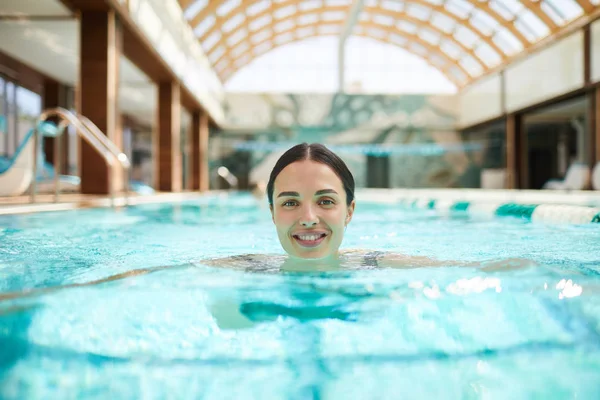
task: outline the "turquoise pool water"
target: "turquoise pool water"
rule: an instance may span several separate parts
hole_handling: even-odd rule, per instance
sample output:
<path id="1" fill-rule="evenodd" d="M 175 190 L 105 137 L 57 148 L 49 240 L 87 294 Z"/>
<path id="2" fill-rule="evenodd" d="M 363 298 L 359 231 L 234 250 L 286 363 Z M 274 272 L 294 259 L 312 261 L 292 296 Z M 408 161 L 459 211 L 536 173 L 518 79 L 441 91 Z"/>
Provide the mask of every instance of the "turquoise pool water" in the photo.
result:
<path id="1" fill-rule="evenodd" d="M 406 210 L 390 205 L 360 203 L 342 247 L 376 249 L 468 262 L 521 257 L 536 261 L 536 267 L 487 273 L 476 267 L 360 270 L 322 273 L 256 273 L 206 266 L 201 260 L 247 253 L 282 254 L 268 211 L 248 195 L 203 198 L 180 204 L 145 205 L 117 211 L 103 209 L 0 217 L 0 399 L 43 398 L 372 399 L 425 398 L 598 398 L 600 394 L 600 225 L 575 226 L 534 224 L 513 218 L 475 219 L 459 212 L 444 218 L 431 212 Z M 156 272 L 94 285 L 43 292 L 45 288 L 89 282 L 132 270 L 159 266 L 174 266 Z M 33 291 L 33 296 L 13 296 L 24 291 Z M 235 325 L 241 316 L 248 325 Z"/>

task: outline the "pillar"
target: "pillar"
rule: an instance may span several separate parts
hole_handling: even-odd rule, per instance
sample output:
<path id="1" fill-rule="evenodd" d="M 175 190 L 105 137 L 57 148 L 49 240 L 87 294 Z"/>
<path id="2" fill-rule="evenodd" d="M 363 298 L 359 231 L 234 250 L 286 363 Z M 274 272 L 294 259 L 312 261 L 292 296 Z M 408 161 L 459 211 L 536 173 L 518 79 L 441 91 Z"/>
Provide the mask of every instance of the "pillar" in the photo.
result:
<path id="1" fill-rule="evenodd" d="M 45 79 L 43 85 L 43 109 L 56 108 L 56 107 L 69 108 L 69 105 L 67 99 L 67 88 L 56 81 L 48 79 Z M 56 173 L 63 174 L 67 174 L 69 169 L 68 160 L 69 149 L 68 132 L 65 131 L 59 140 L 61 148 L 60 147 L 61 157 L 61 168 L 59 172 L 56 168 L 55 157 L 55 138 L 49 137 L 44 138 L 43 148 L 46 161 L 54 166 Z M 55 120 L 53 122 L 57 123 L 59 121 Z"/>
<path id="2" fill-rule="evenodd" d="M 191 174 L 192 180 L 191 190 L 203 192 L 209 190 L 208 152 L 209 122 L 208 116 L 205 112 L 198 110 L 192 114 L 191 160 L 192 170 Z"/>
<path id="3" fill-rule="evenodd" d="M 180 143 L 181 107 L 180 92 L 180 88 L 178 84 L 174 82 L 162 82 L 158 84 L 158 110 L 157 114 L 158 118 L 155 141 L 155 186 L 159 191 L 172 192 L 179 192 L 182 188 L 182 165 Z"/>
<path id="4" fill-rule="evenodd" d="M 522 120 L 520 116 L 515 114 L 508 114 L 506 121 L 506 188 L 511 189 L 516 189 L 521 188 L 524 171 L 523 170 L 523 156 L 522 152 L 523 148 L 523 139 Z"/>
<path id="5" fill-rule="evenodd" d="M 600 162 L 600 87 L 595 87 L 593 95 L 593 111 L 591 114 L 593 117 L 593 122 L 592 126 L 593 128 L 591 137 L 592 139 L 590 148 L 595 148 L 595 153 L 593 162 L 595 166 L 595 164 Z"/>
<path id="6" fill-rule="evenodd" d="M 83 10 L 80 14 L 80 82 L 79 98 L 80 112 L 89 119 L 121 149 L 122 145 L 118 137 L 118 102 L 119 62 L 122 46 L 122 33 L 115 10 L 102 11 L 90 10 Z M 116 183 L 110 174 L 108 164 L 93 147 L 81 139 L 80 163 L 81 169 L 81 192 L 87 194 L 109 194 L 111 187 L 116 187 Z"/>

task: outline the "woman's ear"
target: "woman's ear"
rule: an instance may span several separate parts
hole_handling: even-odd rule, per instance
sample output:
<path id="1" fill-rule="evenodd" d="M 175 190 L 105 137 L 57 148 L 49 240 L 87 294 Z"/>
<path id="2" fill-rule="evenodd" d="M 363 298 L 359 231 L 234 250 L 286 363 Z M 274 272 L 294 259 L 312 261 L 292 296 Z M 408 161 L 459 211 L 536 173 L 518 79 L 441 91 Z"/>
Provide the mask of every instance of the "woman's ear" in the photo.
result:
<path id="1" fill-rule="evenodd" d="M 355 201 L 353 200 L 349 206 L 348 206 L 346 219 L 345 223 L 346 225 L 351 221 L 355 208 Z"/>

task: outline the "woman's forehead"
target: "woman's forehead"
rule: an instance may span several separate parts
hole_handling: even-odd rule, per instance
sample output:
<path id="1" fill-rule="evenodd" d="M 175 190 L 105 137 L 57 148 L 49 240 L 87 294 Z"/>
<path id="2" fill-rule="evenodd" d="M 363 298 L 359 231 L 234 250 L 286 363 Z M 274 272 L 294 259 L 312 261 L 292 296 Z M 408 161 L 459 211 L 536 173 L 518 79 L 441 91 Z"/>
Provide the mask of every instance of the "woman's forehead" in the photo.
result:
<path id="1" fill-rule="evenodd" d="M 288 164 L 280 173 L 275 180 L 274 185 L 276 190 L 280 190 L 294 186 L 313 186 L 326 185 L 332 188 L 341 188 L 343 185 L 341 180 L 333 170 L 328 165 L 310 160 L 305 160 Z M 325 189 L 326 187 L 318 189 Z"/>

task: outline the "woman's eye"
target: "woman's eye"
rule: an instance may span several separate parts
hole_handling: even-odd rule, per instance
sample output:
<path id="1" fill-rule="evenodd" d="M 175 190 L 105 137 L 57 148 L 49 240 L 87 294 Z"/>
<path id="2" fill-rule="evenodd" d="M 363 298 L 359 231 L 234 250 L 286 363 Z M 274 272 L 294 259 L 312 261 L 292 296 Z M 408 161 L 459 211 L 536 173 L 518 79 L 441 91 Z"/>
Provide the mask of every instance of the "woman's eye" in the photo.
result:
<path id="1" fill-rule="evenodd" d="M 282 205 L 285 207 L 289 207 L 294 206 L 298 203 L 296 201 L 292 200 L 289 200 L 285 201 Z"/>
<path id="2" fill-rule="evenodd" d="M 319 201 L 319 204 L 324 205 L 333 205 L 336 203 L 332 200 L 328 199 L 323 199 Z"/>

